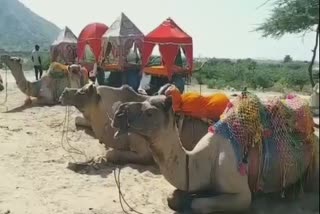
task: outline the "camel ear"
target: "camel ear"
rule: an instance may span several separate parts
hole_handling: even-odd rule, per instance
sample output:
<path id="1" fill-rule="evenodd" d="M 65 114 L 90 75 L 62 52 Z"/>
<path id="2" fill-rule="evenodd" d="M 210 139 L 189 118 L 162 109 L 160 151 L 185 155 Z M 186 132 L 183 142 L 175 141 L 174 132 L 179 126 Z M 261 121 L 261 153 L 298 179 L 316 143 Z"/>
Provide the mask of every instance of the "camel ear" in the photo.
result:
<path id="1" fill-rule="evenodd" d="M 171 96 L 167 96 L 165 99 L 164 104 L 164 109 L 166 112 L 172 109 L 172 103 L 173 105 L 172 97 Z"/>

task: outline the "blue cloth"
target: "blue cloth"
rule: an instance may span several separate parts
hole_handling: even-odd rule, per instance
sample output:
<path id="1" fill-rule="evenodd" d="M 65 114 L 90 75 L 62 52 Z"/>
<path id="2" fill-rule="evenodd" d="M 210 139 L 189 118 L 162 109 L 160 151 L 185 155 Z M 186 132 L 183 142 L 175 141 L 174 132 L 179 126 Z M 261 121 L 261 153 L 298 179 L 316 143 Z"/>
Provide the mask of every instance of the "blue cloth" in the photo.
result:
<path id="1" fill-rule="evenodd" d="M 182 75 L 180 74 L 174 74 L 172 77 L 172 82 L 171 80 L 172 84 L 173 84 L 179 89 L 180 93 L 183 93 L 184 91 L 185 85 L 185 81 Z"/>
<path id="2" fill-rule="evenodd" d="M 124 72 L 126 76 L 126 84 L 127 84 L 132 87 L 135 91 L 137 91 L 140 83 L 141 76 L 140 74 L 140 70 L 138 69 L 132 69 L 128 70 Z"/>

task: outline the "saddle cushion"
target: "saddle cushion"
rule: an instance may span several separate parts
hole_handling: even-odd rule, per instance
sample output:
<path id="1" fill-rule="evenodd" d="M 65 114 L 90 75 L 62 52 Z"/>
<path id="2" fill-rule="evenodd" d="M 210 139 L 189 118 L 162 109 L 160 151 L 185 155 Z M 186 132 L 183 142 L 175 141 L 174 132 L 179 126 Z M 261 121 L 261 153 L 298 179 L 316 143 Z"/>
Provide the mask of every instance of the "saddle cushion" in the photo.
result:
<path id="1" fill-rule="evenodd" d="M 173 104 L 173 110 L 177 113 L 181 113 L 187 116 L 193 117 L 199 119 L 209 119 L 215 121 L 219 120 L 222 113 L 223 113 L 229 102 L 228 98 L 225 94 L 221 93 L 217 93 L 210 96 L 203 96 L 197 93 L 192 92 L 188 93 L 181 94 L 179 90 L 175 86 L 171 85 L 166 91 L 166 96 L 172 96 Z"/>

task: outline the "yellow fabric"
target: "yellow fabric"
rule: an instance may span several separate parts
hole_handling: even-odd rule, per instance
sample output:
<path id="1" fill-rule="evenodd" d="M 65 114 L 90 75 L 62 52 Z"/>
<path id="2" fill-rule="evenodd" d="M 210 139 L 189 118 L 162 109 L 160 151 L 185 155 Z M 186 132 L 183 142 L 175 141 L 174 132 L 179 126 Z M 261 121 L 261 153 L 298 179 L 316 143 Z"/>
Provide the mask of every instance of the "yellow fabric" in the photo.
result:
<path id="1" fill-rule="evenodd" d="M 162 76 L 168 76 L 168 72 L 165 66 L 153 66 L 149 67 L 145 67 L 143 70 L 146 74 Z M 172 72 L 175 73 L 182 72 L 186 69 L 184 69 L 178 66 L 174 65 L 172 67 Z"/>
<path id="2" fill-rule="evenodd" d="M 66 73 L 67 75 L 68 71 L 68 66 L 57 62 L 52 62 L 50 67 L 51 67 L 50 71 L 59 72 L 59 71 L 62 72 Z"/>
<path id="3" fill-rule="evenodd" d="M 223 93 L 218 93 L 208 96 L 203 96 L 197 93 L 187 93 L 181 94 L 179 90 L 174 86 L 170 86 L 166 92 L 166 96 L 172 96 L 173 102 L 173 110 L 176 112 L 180 112 L 185 115 L 200 119 L 207 118 L 216 121 L 220 119 L 220 115 L 224 112 L 229 102 L 228 97 Z"/>

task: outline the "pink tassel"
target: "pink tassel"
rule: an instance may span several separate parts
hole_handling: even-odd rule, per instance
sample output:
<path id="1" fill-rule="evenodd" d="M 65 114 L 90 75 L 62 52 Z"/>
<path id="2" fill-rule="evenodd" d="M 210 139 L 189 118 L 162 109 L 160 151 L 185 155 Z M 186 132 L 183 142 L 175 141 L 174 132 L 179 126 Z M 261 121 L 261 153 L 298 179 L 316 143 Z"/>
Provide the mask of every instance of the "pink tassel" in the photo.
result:
<path id="1" fill-rule="evenodd" d="M 215 128 L 212 126 L 211 125 L 208 129 L 208 133 L 209 132 L 214 134 L 215 132 Z"/>
<path id="2" fill-rule="evenodd" d="M 239 166 L 239 171 L 242 176 L 243 176 L 247 175 L 248 171 L 248 167 L 247 164 L 243 163 L 242 162 Z"/>

